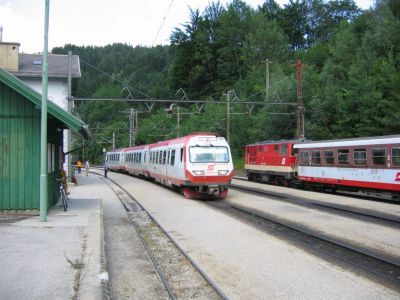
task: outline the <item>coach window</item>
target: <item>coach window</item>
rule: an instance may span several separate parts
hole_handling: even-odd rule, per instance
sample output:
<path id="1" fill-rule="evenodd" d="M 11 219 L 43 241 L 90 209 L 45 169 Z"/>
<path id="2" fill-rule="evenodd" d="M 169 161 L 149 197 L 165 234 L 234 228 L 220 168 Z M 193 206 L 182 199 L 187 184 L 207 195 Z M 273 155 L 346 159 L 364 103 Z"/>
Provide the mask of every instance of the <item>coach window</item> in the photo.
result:
<path id="1" fill-rule="evenodd" d="M 175 149 L 173 149 L 171 153 L 171 156 L 170 165 L 174 165 L 175 157 Z"/>
<path id="2" fill-rule="evenodd" d="M 183 159 L 183 148 L 181 148 L 180 151 L 180 160 L 182 163 Z"/>
<path id="3" fill-rule="evenodd" d="M 354 149 L 354 165 L 366 165 L 367 161 L 367 156 L 366 149 Z"/>
<path id="4" fill-rule="evenodd" d="M 325 150 L 324 153 L 324 161 L 326 165 L 333 165 L 334 163 L 334 154 L 333 150 Z"/>
<path id="5" fill-rule="evenodd" d="M 320 151 L 311 151 L 311 163 L 314 165 L 320 165 L 321 162 Z"/>
<path id="6" fill-rule="evenodd" d="M 288 145 L 286 144 L 282 144 L 284 145 L 281 145 L 280 151 L 280 155 L 283 156 L 287 156 L 288 151 L 287 148 L 288 150 Z"/>
<path id="7" fill-rule="evenodd" d="M 348 164 L 349 162 L 349 150 L 347 149 L 339 149 L 338 152 L 338 160 L 339 164 Z"/>
<path id="8" fill-rule="evenodd" d="M 308 151 L 301 151 L 300 154 L 300 164 L 303 165 L 309 165 L 309 155 Z"/>
<path id="9" fill-rule="evenodd" d="M 162 164 L 165 165 L 166 163 L 166 151 L 163 151 L 163 159 Z"/>
<path id="10" fill-rule="evenodd" d="M 385 165 L 386 159 L 386 149 L 384 148 L 372 148 L 372 160 L 374 165 Z"/>
<path id="11" fill-rule="evenodd" d="M 400 166 L 400 148 L 392 148 L 392 166 Z"/>

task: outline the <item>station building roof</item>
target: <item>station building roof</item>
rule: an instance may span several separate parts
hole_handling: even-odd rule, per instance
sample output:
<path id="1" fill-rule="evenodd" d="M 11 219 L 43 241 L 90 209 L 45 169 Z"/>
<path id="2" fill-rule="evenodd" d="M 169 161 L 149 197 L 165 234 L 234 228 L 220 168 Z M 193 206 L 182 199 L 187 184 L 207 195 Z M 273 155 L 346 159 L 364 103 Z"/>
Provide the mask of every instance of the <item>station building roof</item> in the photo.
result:
<path id="1" fill-rule="evenodd" d="M 19 60 L 18 65 L 18 71 L 11 73 L 19 77 L 33 77 L 42 78 L 42 68 L 43 54 L 28 54 L 22 53 L 18 55 Z M 48 78 L 68 78 L 68 55 L 52 54 L 48 54 Z M 79 56 L 77 55 L 71 55 L 71 74 L 72 78 L 80 78 L 81 74 Z"/>

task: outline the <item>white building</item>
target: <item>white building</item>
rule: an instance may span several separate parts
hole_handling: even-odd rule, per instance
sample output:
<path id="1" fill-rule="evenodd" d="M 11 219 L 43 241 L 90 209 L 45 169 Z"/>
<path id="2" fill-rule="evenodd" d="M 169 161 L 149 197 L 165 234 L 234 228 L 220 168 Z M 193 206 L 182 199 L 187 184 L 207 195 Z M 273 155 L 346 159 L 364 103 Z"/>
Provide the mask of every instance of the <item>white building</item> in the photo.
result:
<path id="1" fill-rule="evenodd" d="M 43 54 L 29 54 L 19 53 L 19 43 L 6 43 L 0 41 L 0 68 L 5 69 L 23 81 L 29 86 L 41 94 L 42 92 L 42 72 Z M 48 99 L 58 105 L 63 109 L 68 110 L 68 55 L 62 55 L 48 54 Z M 71 55 L 71 75 L 72 79 L 81 78 L 79 55 Z M 69 131 L 64 130 L 64 153 L 68 152 L 68 139 Z M 68 155 L 63 169 L 68 170 L 67 166 L 70 164 Z M 71 109 L 74 104 L 71 101 Z"/>

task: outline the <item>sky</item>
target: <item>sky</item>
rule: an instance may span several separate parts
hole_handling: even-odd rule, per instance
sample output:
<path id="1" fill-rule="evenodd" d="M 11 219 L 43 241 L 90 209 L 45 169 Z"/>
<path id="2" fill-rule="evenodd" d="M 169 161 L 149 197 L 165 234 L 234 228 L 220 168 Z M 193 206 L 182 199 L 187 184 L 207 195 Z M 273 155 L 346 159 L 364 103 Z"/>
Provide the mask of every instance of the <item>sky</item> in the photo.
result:
<path id="1" fill-rule="evenodd" d="M 203 10 L 212 1 L 208 0 L 79 0 L 50 0 L 48 49 L 66 44 L 101 46 L 114 43 L 125 43 L 135 46 L 152 46 L 169 44 L 169 38 L 172 31 L 176 28 L 189 21 L 189 8 Z M 0 0 L 0 24 L 3 28 L 2 42 L 20 42 L 20 52 L 29 53 L 36 53 L 43 52 L 44 20 L 45 0 Z M 356 4 L 363 9 L 367 9 L 372 5 L 374 0 L 355 0 Z M 243 0 L 255 9 L 265 0 Z M 281 6 L 290 0 L 276 0 Z M 221 0 L 220 2 L 224 5 L 232 0 Z"/>

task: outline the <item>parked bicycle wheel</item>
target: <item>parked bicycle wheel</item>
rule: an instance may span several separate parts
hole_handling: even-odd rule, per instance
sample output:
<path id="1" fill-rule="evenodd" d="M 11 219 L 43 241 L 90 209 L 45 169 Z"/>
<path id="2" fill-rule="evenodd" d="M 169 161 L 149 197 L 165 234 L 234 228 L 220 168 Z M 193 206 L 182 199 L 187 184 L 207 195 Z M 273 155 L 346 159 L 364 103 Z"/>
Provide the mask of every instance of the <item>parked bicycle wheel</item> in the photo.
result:
<path id="1" fill-rule="evenodd" d="M 60 189 L 61 199 L 64 211 L 67 211 L 68 205 L 68 200 L 67 195 L 64 189 L 65 188 L 62 188 Z"/>

